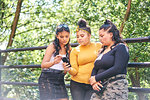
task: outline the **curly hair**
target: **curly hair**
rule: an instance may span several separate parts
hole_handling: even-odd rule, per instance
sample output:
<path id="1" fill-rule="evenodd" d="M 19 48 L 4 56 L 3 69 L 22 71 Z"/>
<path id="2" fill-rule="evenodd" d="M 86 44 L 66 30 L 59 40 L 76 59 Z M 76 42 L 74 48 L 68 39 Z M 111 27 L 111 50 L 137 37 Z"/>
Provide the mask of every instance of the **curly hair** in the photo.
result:
<path id="1" fill-rule="evenodd" d="M 70 33 L 70 31 L 69 27 L 65 24 L 61 24 L 57 26 L 56 31 L 56 35 L 60 34 L 58 33 L 61 32 L 65 31 Z M 59 55 L 59 52 L 61 48 L 59 43 L 59 39 L 55 36 L 55 38 L 53 42 L 55 50 L 56 50 L 54 54 L 54 56 Z M 69 42 L 65 45 L 66 51 L 66 56 L 69 60 L 69 51 L 70 43 L 69 45 L 70 40 L 69 38 Z"/>

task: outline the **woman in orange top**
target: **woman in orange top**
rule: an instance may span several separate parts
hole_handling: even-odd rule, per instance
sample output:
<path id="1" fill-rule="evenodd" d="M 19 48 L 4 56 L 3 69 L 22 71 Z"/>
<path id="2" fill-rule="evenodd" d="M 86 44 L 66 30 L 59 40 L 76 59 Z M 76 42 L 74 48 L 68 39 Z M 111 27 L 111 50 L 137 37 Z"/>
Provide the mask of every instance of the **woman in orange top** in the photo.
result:
<path id="1" fill-rule="evenodd" d="M 80 19 L 78 22 L 77 34 L 77 40 L 80 45 L 72 50 L 70 55 L 70 59 L 71 67 L 67 66 L 67 64 L 64 65 L 64 69 L 70 73 L 71 75 L 71 84 L 70 82 L 71 88 L 71 93 L 73 100 L 90 100 L 92 93 L 93 93 L 92 88 L 89 82 L 89 80 L 92 70 L 94 66 L 94 62 L 97 57 L 98 53 L 98 51 L 101 47 L 101 43 L 93 43 L 90 41 L 91 35 L 91 29 L 85 24 L 87 24 L 85 20 L 84 19 Z"/>

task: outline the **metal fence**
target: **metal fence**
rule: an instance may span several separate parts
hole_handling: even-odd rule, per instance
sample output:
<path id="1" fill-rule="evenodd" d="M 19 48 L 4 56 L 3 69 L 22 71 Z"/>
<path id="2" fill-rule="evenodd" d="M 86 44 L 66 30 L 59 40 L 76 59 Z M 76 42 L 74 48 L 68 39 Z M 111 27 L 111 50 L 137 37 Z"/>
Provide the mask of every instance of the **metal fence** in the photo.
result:
<path id="1" fill-rule="evenodd" d="M 34 47 L 22 48 L 12 49 L 4 50 L 0 50 L 0 96 L 1 98 L 1 93 L 2 93 L 1 89 L 1 85 L 3 84 L 12 85 L 16 85 L 31 86 L 38 86 L 38 84 L 33 82 L 7 82 L 1 81 L 1 70 L 5 68 L 39 68 L 42 66 L 40 65 L 9 65 L 11 66 L 2 65 L 2 58 L 1 53 L 15 52 L 22 51 L 27 51 L 40 50 L 45 49 L 48 47 L 46 46 L 43 46 L 39 47 Z M 149 37 L 135 38 L 131 38 L 125 39 L 123 40 L 127 43 L 137 43 L 146 42 L 150 42 L 150 36 Z M 130 67 L 136 68 L 134 67 L 139 68 L 146 68 L 150 67 L 150 62 L 140 63 L 135 62 L 131 63 L 128 63 L 128 68 L 132 68 Z M 135 92 L 150 93 L 150 88 L 146 88 L 134 87 L 129 87 L 128 90 L 129 88 L 129 92 Z M 75 47 L 79 44 L 77 43 L 71 43 L 72 48 L 73 47 Z M 70 86 L 67 84 L 65 85 L 69 88 Z"/>

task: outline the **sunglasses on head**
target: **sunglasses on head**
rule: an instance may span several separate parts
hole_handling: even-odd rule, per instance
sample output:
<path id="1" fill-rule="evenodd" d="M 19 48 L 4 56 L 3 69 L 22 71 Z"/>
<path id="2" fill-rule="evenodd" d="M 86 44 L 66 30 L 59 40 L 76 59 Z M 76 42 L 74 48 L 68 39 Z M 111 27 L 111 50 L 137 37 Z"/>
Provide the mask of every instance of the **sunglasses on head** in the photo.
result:
<path id="1" fill-rule="evenodd" d="M 62 32 L 64 30 L 68 32 L 70 32 L 69 29 L 68 25 L 64 24 L 61 24 L 57 26 L 57 32 Z"/>
<path id="2" fill-rule="evenodd" d="M 58 27 L 58 29 L 63 28 L 68 28 L 68 25 L 64 24 L 59 24 L 61 25 L 58 25 L 57 29 Z"/>

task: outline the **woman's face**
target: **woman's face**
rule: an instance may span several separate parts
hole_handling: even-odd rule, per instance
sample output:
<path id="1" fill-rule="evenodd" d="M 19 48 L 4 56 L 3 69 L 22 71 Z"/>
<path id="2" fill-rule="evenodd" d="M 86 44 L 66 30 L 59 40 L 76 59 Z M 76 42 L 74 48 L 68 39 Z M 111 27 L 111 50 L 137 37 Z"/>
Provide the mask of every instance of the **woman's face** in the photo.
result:
<path id="1" fill-rule="evenodd" d="M 63 32 L 59 32 L 58 35 L 56 35 L 59 40 L 60 45 L 65 45 L 69 42 L 70 36 L 69 32 L 65 31 L 61 31 Z"/>
<path id="2" fill-rule="evenodd" d="M 112 38 L 113 34 L 112 33 L 108 33 L 108 32 L 109 31 L 103 29 L 99 30 L 99 37 L 100 41 L 104 46 L 108 46 L 112 44 L 113 43 Z"/>
<path id="3" fill-rule="evenodd" d="M 91 35 L 88 33 L 82 30 L 79 30 L 77 33 L 77 40 L 80 45 L 88 45 L 90 43 L 90 39 Z"/>

